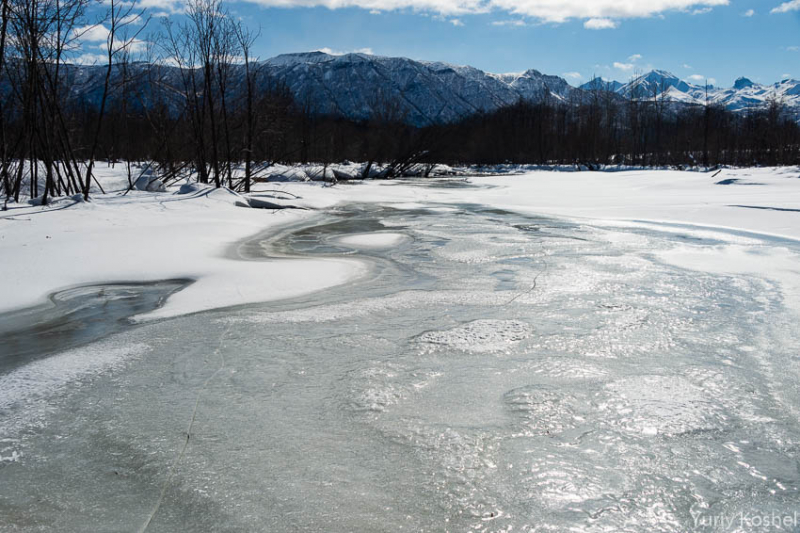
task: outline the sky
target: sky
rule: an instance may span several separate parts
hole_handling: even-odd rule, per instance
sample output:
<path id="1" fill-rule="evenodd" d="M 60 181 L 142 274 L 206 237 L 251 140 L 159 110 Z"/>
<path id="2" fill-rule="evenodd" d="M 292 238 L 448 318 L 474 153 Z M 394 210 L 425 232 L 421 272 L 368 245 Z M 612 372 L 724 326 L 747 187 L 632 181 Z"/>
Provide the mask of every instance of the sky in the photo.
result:
<path id="1" fill-rule="evenodd" d="M 470 65 L 494 73 L 519 72 L 533 68 L 545 73 L 562 76 L 576 86 L 596 76 L 624 82 L 654 68 L 666 70 L 690 82 L 729 86 L 741 75 L 761 83 L 772 83 L 787 78 L 800 79 L 800 0 L 229 0 L 225 0 L 227 9 L 247 25 L 262 30 L 253 52 L 262 59 L 285 53 L 322 50 L 334 53 L 359 52 Z M 159 17 L 181 18 L 181 0 L 138 0 L 154 17 L 147 31 L 160 27 Z"/>

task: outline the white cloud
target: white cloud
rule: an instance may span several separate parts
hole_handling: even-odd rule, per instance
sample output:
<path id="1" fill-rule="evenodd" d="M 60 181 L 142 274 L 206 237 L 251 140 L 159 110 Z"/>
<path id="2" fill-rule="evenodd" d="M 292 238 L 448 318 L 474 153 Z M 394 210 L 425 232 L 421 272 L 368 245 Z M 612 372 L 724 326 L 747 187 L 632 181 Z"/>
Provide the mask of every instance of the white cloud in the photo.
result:
<path id="1" fill-rule="evenodd" d="M 384 11 L 407 9 L 419 12 L 428 12 L 450 16 L 501 11 L 532 18 L 551 23 L 560 23 L 575 19 L 586 21 L 591 28 L 604 27 L 612 27 L 606 22 L 601 23 L 596 21 L 618 21 L 622 19 L 651 17 L 660 15 L 669 11 L 687 11 L 730 4 L 730 0 L 542 0 L 247 0 L 267 7 L 307 7 L 320 6 L 332 9 L 355 7 L 371 10 Z M 179 0 L 140 0 L 168 10 L 172 9 Z M 800 5 L 800 0 L 792 0 L 792 3 Z"/>
<path id="2" fill-rule="evenodd" d="M 754 9 L 750 9 L 741 14 L 744 18 L 745 17 L 749 18 L 754 16 L 755 15 L 755 11 Z"/>
<path id="3" fill-rule="evenodd" d="M 131 13 L 121 18 L 119 22 L 120 25 L 139 25 L 143 24 L 145 20 L 140 13 Z"/>
<path id="4" fill-rule="evenodd" d="M 185 0 L 138 0 L 135 6 L 139 9 L 148 9 L 158 13 L 153 16 L 165 16 L 165 14 L 175 14 L 184 12 L 186 8 L 186 4 Z"/>
<path id="5" fill-rule="evenodd" d="M 494 21 L 490 24 L 493 26 L 498 26 L 503 27 L 501 26 L 523 27 L 529 25 L 524 20 L 518 19 L 513 19 L 509 20 L 504 20 Z"/>
<path id="6" fill-rule="evenodd" d="M 73 30 L 73 36 L 76 40 L 78 45 L 77 50 L 99 50 L 105 53 L 99 54 L 92 51 L 87 51 L 74 59 L 77 63 L 90 64 L 98 62 L 107 62 L 108 38 L 111 31 L 102 24 L 79 27 Z M 147 47 L 149 43 L 135 38 L 125 39 L 122 38 L 121 31 L 115 35 L 114 50 L 118 51 L 125 48 L 132 53 L 136 53 L 143 52 Z M 132 24 L 136 24 L 135 19 L 131 19 L 124 23 Z"/>
<path id="7" fill-rule="evenodd" d="M 781 4 L 777 7 L 772 9 L 770 13 L 786 13 L 792 11 L 796 11 L 800 10 L 800 0 L 791 0 Z"/>
<path id="8" fill-rule="evenodd" d="M 73 36 L 81 41 L 93 43 L 107 41 L 109 30 L 103 24 L 99 24 L 95 25 L 90 25 L 77 28 L 73 30 Z"/>
<path id="9" fill-rule="evenodd" d="M 460 19 L 456 18 L 449 20 L 449 23 L 457 27 L 462 27 L 465 25 L 464 24 Z"/>
<path id="10" fill-rule="evenodd" d="M 375 55 L 372 49 L 367 47 L 348 51 L 340 51 L 332 49 L 328 47 L 324 47 L 314 51 L 322 52 L 329 55 L 339 56 L 348 54 L 353 53 L 369 55 Z"/>
<path id="11" fill-rule="evenodd" d="M 800 46 L 790 46 L 786 47 L 786 50 L 792 52 L 800 52 Z"/>
<path id="12" fill-rule="evenodd" d="M 690 13 L 693 15 L 701 15 L 710 13 L 713 9 L 710 7 L 706 7 L 702 8 L 695 9 Z"/>
<path id="13" fill-rule="evenodd" d="M 628 60 L 632 62 L 635 62 L 640 60 L 644 57 L 640 54 L 634 54 L 630 56 L 629 56 Z"/>
<path id="14" fill-rule="evenodd" d="M 573 80 L 577 81 L 582 79 L 584 77 L 578 72 L 567 72 L 562 74 L 562 77 Z"/>
<path id="15" fill-rule="evenodd" d="M 616 19 L 649 17 L 671 10 L 685 10 L 711 6 L 728 5 L 730 0 L 649 0 L 645 1 L 623 0 L 488 0 L 492 6 L 498 8 L 552 22 L 563 22 L 570 19 Z"/>
<path id="16" fill-rule="evenodd" d="M 693 70 L 693 67 L 690 65 L 685 63 L 682 65 L 684 69 L 691 70 Z"/>
<path id="17" fill-rule="evenodd" d="M 716 84 L 716 78 L 709 78 L 705 76 L 699 74 L 695 74 L 688 77 L 688 80 L 697 83 L 703 83 L 707 82 L 711 85 Z"/>
<path id="18" fill-rule="evenodd" d="M 421 12 L 426 12 L 449 16 L 479 13 L 484 13 L 490 11 L 490 5 L 486 3 L 493 0 L 246 0 L 260 5 L 270 7 L 326 7 L 330 9 L 336 9 L 357 7 L 373 11 L 389 11 L 405 9 Z M 159 2 L 164 0 L 147 0 Z"/>
<path id="19" fill-rule="evenodd" d="M 73 62 L 77 64 L 88 65 L 93 65 L 105 63 L 107 64 L 108 59 L 106 54 L 98 54 L 88 53 L 86 54 L 82 54 L 74 58 Z"/>
<path id="20" fill-rule="evenodd" d="M 606 18 L 591 18 L 584 23 L 584 28 L 594 30 L 610 29 L 614 29 L 618 27 L 618 22 L 614 20 Z"/>
<path id="21" fill-rule="evenodd" d="M 633 70 L 636 66 L 635 64 L 629 63 L 614 62 L 613 64 L 614 68 L 615 68 L 624 72 L 629 72 Z"/>

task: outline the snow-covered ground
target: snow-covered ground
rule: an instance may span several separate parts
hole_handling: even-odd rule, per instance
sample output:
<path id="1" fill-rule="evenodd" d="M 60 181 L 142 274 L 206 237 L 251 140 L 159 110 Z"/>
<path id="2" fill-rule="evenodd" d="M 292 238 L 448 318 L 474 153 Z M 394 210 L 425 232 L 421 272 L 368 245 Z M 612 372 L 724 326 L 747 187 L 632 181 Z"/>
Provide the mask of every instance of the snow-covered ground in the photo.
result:
<path id="1" fill-rule="evenodd" d="M 797 357 L 800 168 L 712 173 L 646 172 L 590 173 L 536 172 L 518 176 L 378 181 L 330 186 L 312 182 L 264 184 L 254 198 L 311 209 L 276 211 L 244 207 L 248 199 L 225 191 L 194 189 L 98 196 L 88 205 L 64 199 L 49 208 L 16 206 L 0 216 L 0 274 L 3 308 L 29 307 L 54 290 L 79 284 L 176 278 L 197 280 L 141 319 L 166 317 L 64 348 L 56 332 L 55 349 L 20 358 L 8 330 L 20 316 L 0 322 L 0 362 L 11 359 L 10 371 L 0 370 L 0 530 L 78 531 L 99 530 L 384 531 L 389 523 L 414 531 L 695 531 L 699 521 L 767 513 L 789 517 L 800 500 L 800 471 L 796 461 L 800 430 L 800 367 Z M 101 307 L 109 317 L 132 316 L 100 288 L 70 291 L 74 304 Z M 134 284 L 115 288 L 120 301 L 137 291 Z M 254 305 L 195 314 L 186 313 L 243 303 Z"/>
<path id="2" fill-rule="evenodd" d="M 313 216 L 315 211 L 346 203 L 367 202 L 402 208 L 466 203 L 481 204 L 531 214 L 542 214 L 593 222 L 649 226 L 690 235 L 720 228 L 800 240 L 800 168 L 769 168 L 728 170 L 711 173 L 668 171 L 592 172 L 533 172 L 521 175 L 466 178 L 473 187 L 446 188 L 447 181 L 413 180 L 371 181 L 329 186 L 314 182 L 260 183 L 260 190 L 282 190 L 299 196 L 299 200 L 275 194 L 268 201 L 306 207 L 310 210 L 263 210 L 236 206 L 242 198 L 225 190 L 196 190 L 180 195 L 176 189 L 163 193 L 96 194 L 88 205 L 67 197 L 46 208 L 15 205 L 0 214 L 0 277 L 3 281 L 0 312 L 41 304 L 52 292 L 72 286 L 93 283 L 186 278 L 196 281 L 146 318 L 162 318 L 221 307 L 292 297 L 342 283 L 362 275 L 366 268 L 355 259 L 301 259 L 274 261 L 243 260 L 236 252 L 236 243 L 259 232 L 274 231 Z M 752 248 L 751 238 L 725 233 L 724 243 L 714 248 L 696 248 L 689 244 L 664 256 L 681 265 L 704 270 L 763 273 L 779 280 L 797 297 L 800 259 L 780 245 Z M 101 169 L 101 179 L 111 188 L 125 185 L 122 170 Z M 394 244 L 390 236 L 348 237 L 361 246 Z"/>
<path id="3" fill-rule="evenodd" d="M 0 301 L 0 312 L 23 308 L 43 303 L 49 294 L 71 286 L 107 282 L 154 281 L 164 279 L 187 279 L 195 281 L 184 290 L 173 295 L 164 307 L 150 314 L 147 318 L 162 318 L 215 308 L 297 296 L 342 283 L 360 274 L 364 268 L 357 260 L 245 260 L 237 255 L 236 244 L 241 240 L 270 228 L 286 226 L 313 215 L 312 211 L 255 209 L 236 206 L 239 197 L 226 190 L 205 189 L 184 194 L 132 192 L 124 196 L 119 193 L 95 196 L 90 203 L 77 202 L 71 198 L 62 199 L 46 207 L 15 207 L 0 215 L 0 275 L 3 279 Z"/>

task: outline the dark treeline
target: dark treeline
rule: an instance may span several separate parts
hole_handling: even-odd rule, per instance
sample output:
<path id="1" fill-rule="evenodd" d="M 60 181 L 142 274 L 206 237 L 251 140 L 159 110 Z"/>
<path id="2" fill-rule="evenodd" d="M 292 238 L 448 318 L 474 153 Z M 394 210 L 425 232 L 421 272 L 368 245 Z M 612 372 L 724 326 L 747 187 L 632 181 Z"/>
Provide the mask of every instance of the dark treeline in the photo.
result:
<path id="1" fill-rule="evenodd" d="M 509 162 L 547 165 L 580 163 L 591 168 L 599 165 L 672 166 L 681 167 L 727 165 L 745 166 L 766 165 L 787 165 L 800 163 L 800 125 L 779 101 L 769 102 L 767 108 L 735 113 L 718 106 L 674 104 L 665 100 L 662 91 L 650 98 L 623 100 L 609 91 L 596 90 L 584 93 L 579 101 L 555 101 L 546 95 L 537 103 L 521 102 L 493 113 L 471 117 L 458 124 L 442 128 L 441 136 L 447 141 L 441 149 L 442 162 L 492 164 Z"/>
<path id="2" fill-rule="evenodd" d="M 719 107 L 676 105 L 664 100 L 663 91 L 626 100 L 596 85 L 596 90 L 578 92 L 572 101 L 557 100 L 545 91 L 538 102 L 521 102 L 491 113 L 477 114 L 458 123 L 418 128 L 408 125 L 399 102 L 374 94 L 369 120 L 357 122 L 340 117 L 320 116 L 309 102 L 295 101 L 287 87 L 269 78 L 251 52 L 258 35 L 226 12 L 221 0 L 189 0 L 182 23 L 164 22 L 143 41 L 138 38 L 150 22 L 134 2 L 106 0 L 107 16 L 99 25 L 87 24 L 86 12 L 92 0 L 2 0 L 0 31 L 0 191 L 7 202 L 25 196 L 47 203 L 50 197 L 101 190 L 94 176 L 98 159 L 124 166 L 131 189 L 144 177 L 154 176 L 162 183 L 193 175 L 198 181 L 249 192 L 252 182 L 266 178 L 270 164 L 312 162 L 326 166 L 344 160 L 364 162 L 362 177 L 390 177 L 429 171 L 435 163 L 468 164 L 582 164 L 590 167 L 612 164 L 647 166 L 782 165 L 800 163 L 800 125 L 776 100 L 763 109 L 735 114 Z M 103 39 L 93 67 L 72 66 L 77 43 L 99 30 Z"/>

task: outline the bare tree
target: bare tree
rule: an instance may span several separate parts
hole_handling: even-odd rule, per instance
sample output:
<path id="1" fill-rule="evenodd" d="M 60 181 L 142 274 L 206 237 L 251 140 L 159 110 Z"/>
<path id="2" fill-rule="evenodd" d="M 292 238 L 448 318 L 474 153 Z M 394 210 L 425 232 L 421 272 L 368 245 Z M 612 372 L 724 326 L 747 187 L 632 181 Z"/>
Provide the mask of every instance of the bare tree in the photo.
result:
<path id="1" fill-rule="evenodd" d="M 234 24 L 234 30 L 242 55 L 244 66 L 245 98 L 244 115 L 244 142 L 243 151 L 245 163 L 244 176 L 244 192 L 250 192 L 252 179 L 252 165 L 254 142 L 256 131 L 256 119 L 254 105 L 257 71 L 252 63 L 251 54 L 252 47 L 259 34 L 244 27 L 241 23 Z"/>
<path id="2" fill-rule="evenodd" d="M 110 89 L 111 78 L 117 56 L 132 46 L 140 32 L 144 29 L 146 21 L 133 36 L 127 39 L 118 40 L 124 29 L 143 16 L 144 12 L 136 12 L 136 3 L 118 0 L 109 0 L 110 4 L 107 18 L 109 25 L 106 41 L 106 54 L 107 62 L 98 116 L 90 150 L 82 191 L 84 198 L 88 200 L 93 176 L 92 171 L 94 166 L 96 153 L 98 145 Z"/>

